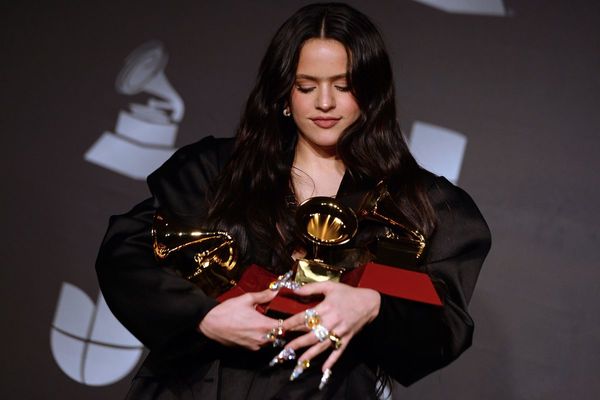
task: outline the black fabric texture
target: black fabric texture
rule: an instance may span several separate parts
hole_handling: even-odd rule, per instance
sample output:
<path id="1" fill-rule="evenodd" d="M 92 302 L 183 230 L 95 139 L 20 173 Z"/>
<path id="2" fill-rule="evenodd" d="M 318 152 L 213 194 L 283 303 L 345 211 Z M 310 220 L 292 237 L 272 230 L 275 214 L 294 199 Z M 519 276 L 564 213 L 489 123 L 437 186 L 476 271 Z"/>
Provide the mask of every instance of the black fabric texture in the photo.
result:
<path id="1" fill-rule="evenodd" d="M 379 316 L 355 337 L 335 366 L 331 380 L 324 391 L 317 390 L 321 374 L 318 359 L 297 381 L 288 382 L 293 365 L 268 368 L 268 362 L 279 350 L 266 348 L 256 352 L 224 347 L 198 333 L 197 328 L 202 319 L 218 302 L 204 294 L 198 287 L 158 264 L 152 252 L 151 225 L 157 208 L 194 226 L 206 211 L 205 195 L 225 164 L 233 148 L 233 140 L 209 137 L 183 148 L 147 179 L 152 196 L 125 214 L 112 217 L 98 256 L 96 267 L 101 288 L 107 303 L 114 314 L 151 352 L 135 377 L 127 399 L 364 399 L 375 398 L 375 371 L 378 366 L 403 385 L 408 385 L 451 362 L 471 345 L 474 325 L 468 313 L 468 306 L 481 266 L 491 244 L 489 229 L 475 204 L 468 194 L 443 178 L 424 172 L 423 177 L 437 217 L 437 227 L 428 241 L 428 249 L 420 269 L 431 277 L 444 305 L 437 307 L 382 295 Z M 373 188 L 375 182 L 358 181 L 346 172 L 337 196 L 340 201 L 354 207 L 365 192 Z M 376 234 L 377 228 L 361 225 L 362 236 L 345 247 L 349 251 L 367 236 Z M 272 260 L 252 258 L 252 262 L 259 264 Z"/>

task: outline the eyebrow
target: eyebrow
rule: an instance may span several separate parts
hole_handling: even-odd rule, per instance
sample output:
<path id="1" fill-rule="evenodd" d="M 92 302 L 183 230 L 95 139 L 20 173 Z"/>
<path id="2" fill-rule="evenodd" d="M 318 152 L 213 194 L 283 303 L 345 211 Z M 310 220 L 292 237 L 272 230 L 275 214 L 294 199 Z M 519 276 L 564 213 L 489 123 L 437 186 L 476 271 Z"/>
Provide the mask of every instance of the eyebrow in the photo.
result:
<path id="1" fill-rule="evenodd" d="M 345 72 L 344 74 L 340 74 L 328 77 L 317 77 L 309 75 L 304 74 L 300 74 L 296 75 L 296 79 L 304 79 L 316 81 L 323 80 L 332 80 L 345 79 L 347 78 L 347 74 Z"/>

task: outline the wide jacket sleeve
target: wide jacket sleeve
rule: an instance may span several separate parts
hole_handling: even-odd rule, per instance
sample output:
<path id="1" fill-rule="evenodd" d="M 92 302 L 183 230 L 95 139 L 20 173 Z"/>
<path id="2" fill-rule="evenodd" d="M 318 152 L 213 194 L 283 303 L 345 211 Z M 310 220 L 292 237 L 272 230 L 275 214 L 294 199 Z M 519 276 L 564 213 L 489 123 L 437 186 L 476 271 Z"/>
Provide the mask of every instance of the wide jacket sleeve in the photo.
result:
<path id="1" fill-rule="evenodd" d="M 365 330 L 365 339 L 372 344 L 369 348 L 374 362 L 403 385 L 408 385 L 451 362 L 471 345 L 474 325 L 467 308 L 482 264 L 490 248 L 491 242 L 489 229 L 475 204 L 468 194 L 443 178 L 436 178 L 429 191 L 430 199 L 437 215 L 437 227 L 428 242 L 429 247 L 423 269 L 431 278 L 443 302 L 443 308 L 382 295 L 380 314 Z"/>
<path id="2" fill-rule="evenodd" d="M 180 337 L 202 336 L 195 330 L 203 317 L 217 304 L 216 300 L 206 295 L 198 287 L 167 269 L 158 265 L 152 250 L 151 227 L 156 208 L 166 209 L 171 215 L 191 215 L 203 206 L 204 195 L 209 184 L 216 176 L 223 163 L 224 142 L 210 137 L 193 145 L 182 148 L 158 170 L 149 177 L 148 181 L 153 197 L 139 204 L 126 214 L 111 217 L 108 230 L 101 246 L 96 264 L 96 269 L 101 290 L 112 312 L 144 345 L 153 350 L 171 344 Z"/>

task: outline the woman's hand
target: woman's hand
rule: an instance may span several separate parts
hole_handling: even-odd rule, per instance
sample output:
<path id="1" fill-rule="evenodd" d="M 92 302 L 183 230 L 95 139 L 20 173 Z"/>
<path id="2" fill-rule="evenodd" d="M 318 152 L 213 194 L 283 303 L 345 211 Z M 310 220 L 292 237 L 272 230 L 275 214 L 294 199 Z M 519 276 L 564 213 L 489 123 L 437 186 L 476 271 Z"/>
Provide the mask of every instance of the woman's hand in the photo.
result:
<path id="1" fill-rule="evenodd" d="M 363 327 L 377 317 L 380 308 L 381 298 L 379 293 L 371 289 L 355 288 L 345 284 L 333 282 L 307 284 L 294 292 L 298 295 L 305 296 L 320 294 L 325 296 L 324 300 L 314 308 L 318 315 L 322 326 L 341 340 L 341 345 L 338 349 L 334 349 L 323 365 L 323 372 L 332 368 L 352 339 Z M 328 338 L 320 342 L 316 335 L 306 325 L 304 311 L 288 318 L 283 325 L 284 330 L 307 331 L 307 333 L 290 342 L 285 348 L 296 350 L 302 348 L 309 347 L 298 360 L 299 366 L 304 361 L 311 360 L 324 351 L 334 348 L 334 342 Z"/>
<path id="2" fill-rule="evenodd" d="M 278 325 L 278 321 L 262 314 L 255 309 L 256 305 L 270 302 L 278 292 L 268 289 L 260 292 L 249 293 L 227 300 L 211 309 L 202 320 L 198 328 L 205 336 L 226 346 L 240 346 L 252 350 L 257 350 L 268 341 L 265 334 Z"/>

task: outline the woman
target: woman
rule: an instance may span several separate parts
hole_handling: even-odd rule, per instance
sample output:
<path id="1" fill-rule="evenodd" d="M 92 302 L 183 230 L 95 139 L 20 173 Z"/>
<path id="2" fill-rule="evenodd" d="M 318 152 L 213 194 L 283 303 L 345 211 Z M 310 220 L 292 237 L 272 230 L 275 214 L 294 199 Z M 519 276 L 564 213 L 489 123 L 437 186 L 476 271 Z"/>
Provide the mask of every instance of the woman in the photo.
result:
<path id="1" fill-rule="evenodd" d="M 96 264 L 102 292 L 114 313 L 151 351 L 134 381 L 128 398 L 300 399 L 309 398 L 375 398 L 378 377 L 390 376 L 407 385 L 448 364 L 470 345 L 474 325 L 466 310 L 480 267 L 490 246 L 489 229 L 468 194 L 419 167 L 407 149 L 396 120 L 392 75 L 389 60 L 379 33 L 366 16 L 343 4 L 315 4 L 300 9 L 278 29 L 260 66 L 257 82 L 249 97 L 235 140 L 207 138 L 182 149 L 147 179 L 153 196 L 126 214 L 112 218 Z M 351 207 L 383 179 L 405 218 L 426 236 L 427 248 L 418 268 L 430 275 L 444 304 L 437 307 L 386 296 L 372 290 L 331 282 L 309 284 L 296 291 L 297 296 L 323 295 L 323 299 L 309 313 L 328 335 L 319 336 L 306 313 L 293 314 L 283 322 L 255 310 L 258 305 L 271 301 L 278 292 L 267 290 L 246 294 L 220 303 L 167 268 L 161 268 L 152 254 L 150 228 L 157 209 L 169 219 L 192 227 L 225 230 L 236 239 L 242 265 L 257 264 L 278 275 L 291 269 L 294 259 L 311 252 L 300 236 L 293 217 L 298 203 L 315 196 L 332 196 Z M 357 237 L 342 249 L 337 257 L 355 263 L 386 258 L 374 246 L 390 229 L 378 222 L 362 222 Z M 269 346 L 274 333 L 282 331 L 288 342 L 283 350 Z"/>

